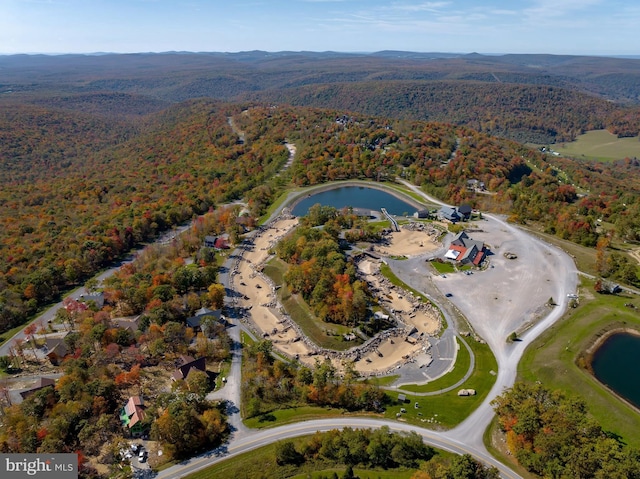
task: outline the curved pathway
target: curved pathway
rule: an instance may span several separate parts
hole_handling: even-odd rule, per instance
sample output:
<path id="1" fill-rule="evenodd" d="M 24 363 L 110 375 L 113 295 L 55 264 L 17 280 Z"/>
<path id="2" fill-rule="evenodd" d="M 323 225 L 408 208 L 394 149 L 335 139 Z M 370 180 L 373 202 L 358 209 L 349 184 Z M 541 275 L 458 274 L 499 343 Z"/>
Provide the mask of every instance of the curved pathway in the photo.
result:
<path id="1" fill-rule="evenodd" d="M 472 350 L 466 341 L 458 334 L 452 333 L 465 347 L 469 353 L 470 357 L 470 365 L 464 376 L 454 384 L 445 388 L 436 391 L 426 392 L 419 392 L 402 389 L 402 386 L 416 383 L 404 383 L 394 386 L 394 390 L 415 396 L 433 396 L 442 394 L 456 389 L 463 385 L 472 374 L 473 374 L 475 366 L 475 356 Z M 429 381 L 431 381 L 437 378 L 434 378 Z"/>

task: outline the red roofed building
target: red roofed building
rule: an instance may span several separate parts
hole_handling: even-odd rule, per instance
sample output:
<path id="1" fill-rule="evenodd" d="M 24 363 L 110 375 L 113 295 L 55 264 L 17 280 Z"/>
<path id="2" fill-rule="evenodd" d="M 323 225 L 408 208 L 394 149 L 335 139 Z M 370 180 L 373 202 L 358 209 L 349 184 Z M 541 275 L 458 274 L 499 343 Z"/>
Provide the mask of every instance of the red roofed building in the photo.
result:
<path id="1" fill-rule="evenodd" d="M 144 405 L 141 396 L 131 396 L 127 402 L 121 410 L 120 417 L 123 426 L 127 428 L 132 435 L 139 435 L 143 433 L 147 426 L 143 423 L 145 416 Z"/>
<path id="2" fill-rule="evenodd" d="M 472 264 L 476 266 L 480 265 L 486 256 L 486 248 L 483 242 L 474 240 L 472 239 L 463 231 L 456 236 L 452 241 L 446 254 L 445 253 L 445 258 L 464 264 Z"/>

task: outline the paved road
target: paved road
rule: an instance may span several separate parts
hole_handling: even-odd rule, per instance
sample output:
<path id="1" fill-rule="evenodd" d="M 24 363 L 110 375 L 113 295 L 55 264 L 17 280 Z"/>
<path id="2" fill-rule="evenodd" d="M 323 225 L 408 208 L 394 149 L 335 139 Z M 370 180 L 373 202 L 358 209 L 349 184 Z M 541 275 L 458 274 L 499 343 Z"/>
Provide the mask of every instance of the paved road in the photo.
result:
<path id="1" fill-rule="evenodd" d="M 387 425 L 392 431 L 403 432 L 414 431 L 423 437 L 424 441 L 438 448 L 458 454 L 471 454 L 487 464 L 497 467 L 503 478 L 514 479 L 521 477 L 497 461 L 487 453 L 481 452 L 469 447 L 462 441 L 448 437 L 446 433 L 423 429 L 400 422 L 365 418 L 336 418 L 330 419 L 308 421 L 266 430 L 255 431 L 239 440 L 231 442 L 231 444 L 162 471 L 157 475 L 157 479 L 178 479 L 216 463 L 274 442 L 310 434 L 348 427 L 355 428 L 378 428 Z"/>
<path id="2" fill-rule="evenodd" d="M 494 215 L 484 215 L 487 220 L 482 226 L 483 230 L 497 229 L 502 233 L 503 243 L 491 245 L 495 254 L 488 259 L 497 266 L 479 274 L 467 275 L 449 275 L 445 278 L 435 277 L 434 282 L 439 291 L 454 292 L 451 301 L 467 318 L 475 330 L 490 346 L 498 363 L 498 374 L 495 384 L 484 402 L 463 422 L 444 435 L 451 439 L 463 442 L 473 450 L 487 454 L 482 435 L 494 415 L 490 402 L 505 389 L 513 385 L 516 379 L 518 363 L 528 345 L 563 315 L 568 305 L 567 293 L 575 293 L 578 283 L 576 267 L 571 257 L 559 249 L 532 236 Z M 507 343 L 506 338 L 512 332 L 521 328 L 524 323 L 530 323 L 530 327 L 520 335 L 521 342 Z M 408 187 L 429 201 L 441 205 L 445 204 L 423 193 L 418 187 L 402 182 Z M 507 260 L 502 254 L 506 250 L 518 252 L 518 260 Z M 557 305 L 551 309 L 543 306 L 549 297 L 553 297 Z M 416 271 L 409 277 L 415 280 L 420 276 Z"/>
<path id="3" fill-rule="evenodd" d="M 113 266 L 94 277 L 97 281 L 99 286 L 106 279 L 111 276 L 125 264 L 132 262 L 135 258 L 138 251 L 142 251 L 146 245 Z M 54 319 L 57 311 L 63 307 L 63 302 L 58 302 L 46 310 L 29 323 L 25 324 L 25 328 L 29 324 L 46 325 L 48 321 Z M 156 239 L 155 243 L 162 244 L 167 244 L 174 238 L 188 229 L 192 223 L 190 222 L 173 229 L 165 233 Z M 0 348 L 0 356 L 4 356 L 8 355 L 16 339 L 25 340 L 26 336 L 23 328 L 3 344 Z M 79 301 L 81 296 L 88 293 L 83 286 L 64 296 L 69 297 Z"/>

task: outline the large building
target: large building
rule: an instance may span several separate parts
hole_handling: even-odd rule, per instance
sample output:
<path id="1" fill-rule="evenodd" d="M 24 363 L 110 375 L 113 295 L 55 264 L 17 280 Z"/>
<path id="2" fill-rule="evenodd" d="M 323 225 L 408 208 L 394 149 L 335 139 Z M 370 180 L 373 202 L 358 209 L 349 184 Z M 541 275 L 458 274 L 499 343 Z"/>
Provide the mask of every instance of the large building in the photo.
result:
<path id="1" fill-rule="evenodd" d="M 477 241 L 472 239 L 463 231 L 457 235 L 452 241 L 446 254 L 445 253 L 445 258 L 455 261 L 462 264 L 472 264 L 476 266 L 480 265 L 484 259 L 486 254 L 486 247 L 482 241 Z"/>

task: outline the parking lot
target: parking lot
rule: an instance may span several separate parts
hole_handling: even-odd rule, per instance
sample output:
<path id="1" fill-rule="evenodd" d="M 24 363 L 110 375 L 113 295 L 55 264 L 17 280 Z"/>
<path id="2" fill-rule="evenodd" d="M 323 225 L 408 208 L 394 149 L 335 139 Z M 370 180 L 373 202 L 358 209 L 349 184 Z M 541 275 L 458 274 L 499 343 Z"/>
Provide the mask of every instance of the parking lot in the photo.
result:
<path id="1" fill-rule="evenodd" d="M 473 231 L 468 234 L 474 239 L 484 241 L 491 251 L 486 269 L 469 274 L 457 273 L 443 275 L 435 274 L 425 257 L 393 262 L 392 268 L 399 277 L 418 290 L 438 296 L 451 303 L 467 318 L 479 336 L 487 342 L 497 356 L 501 355 L 507 346 L 506 337 L 514 331 L 522 331 L 549 312 L 550 307 L 546 305 L 551 297 L 558 303 L 566 302 L 566 294 L 575 292 L 577 285 L 575 267 L 567 259 L 567 255 L 557 249 L 505 222 L 499 218 L 488 217 L 485 221 L 475 222 L 470 226 L 483 231 Z M 504 256 L 507 252 L 515 254 L 516 258 L 510 259 Z M 437 253 L 443 254 L 444 248 Z"/>

